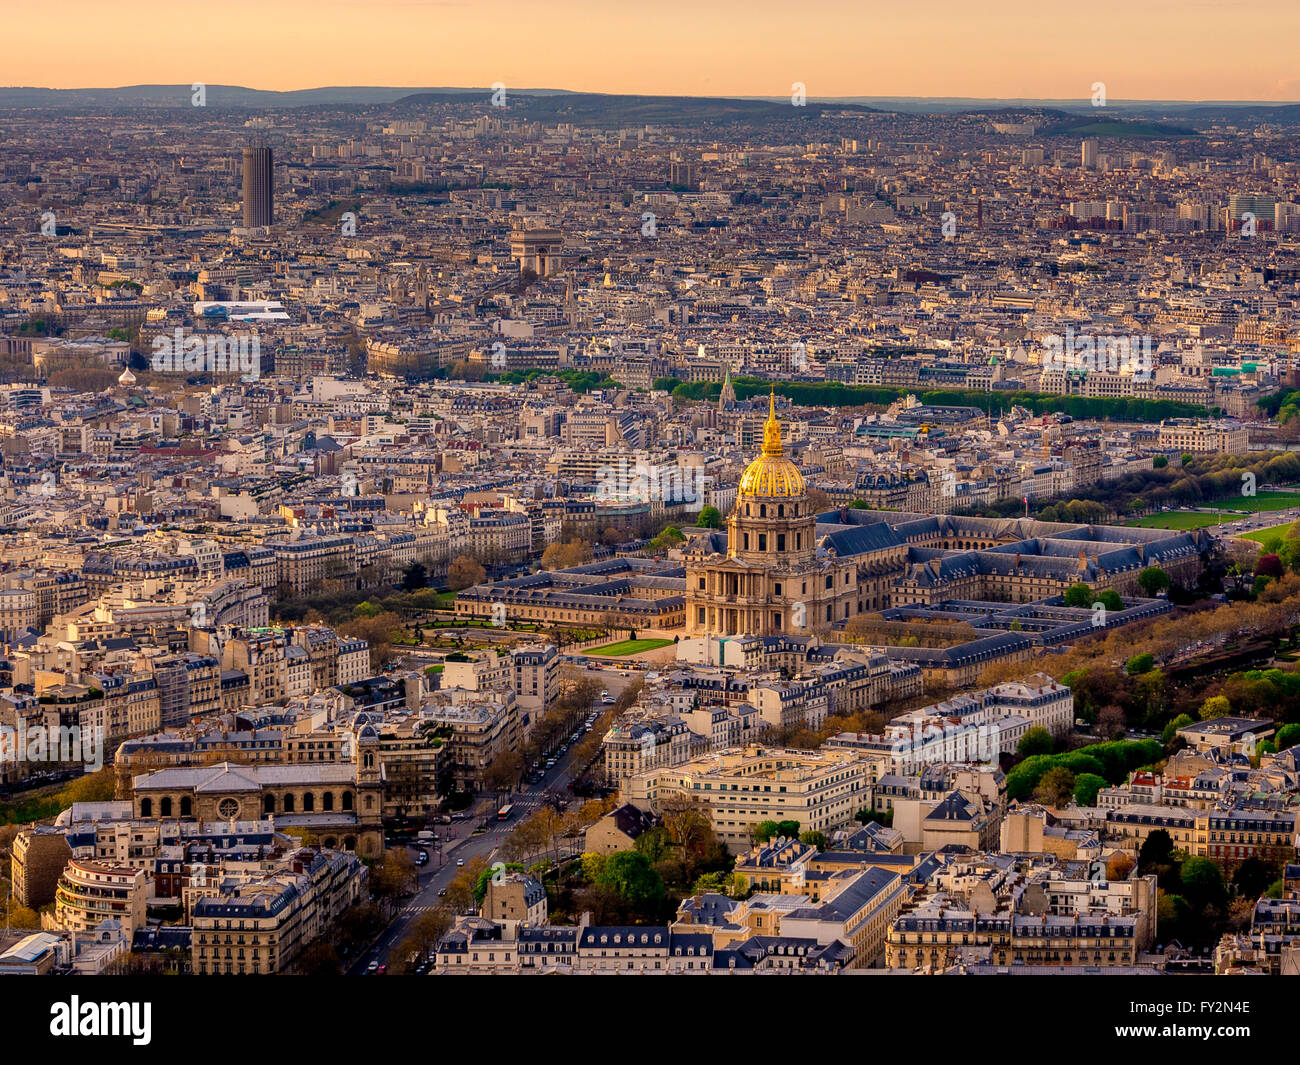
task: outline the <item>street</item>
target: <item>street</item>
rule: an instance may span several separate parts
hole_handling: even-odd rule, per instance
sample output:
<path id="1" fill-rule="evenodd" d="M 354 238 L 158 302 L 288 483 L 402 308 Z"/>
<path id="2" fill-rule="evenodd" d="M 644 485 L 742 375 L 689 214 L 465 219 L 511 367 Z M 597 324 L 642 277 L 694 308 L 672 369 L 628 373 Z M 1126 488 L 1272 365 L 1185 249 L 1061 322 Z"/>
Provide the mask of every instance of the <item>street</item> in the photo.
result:
<path id="1" fill-rule="evenodd" d="M 521 787 L 502 802 L 511 802 L 514 808 L 510 820 L 499 825 L 495 821 L 495 811 L 481 801 L 477 804 L 486 812 L 446 825 L 436 825 L 437 836 L 442 843 L 442 862 L 440 866 L 438 847 L 429 846 L 430 862 L 422 868 L 417 867 L 418 891 L 405 902 L 402 908 L 375 942 L 345 969 L 346 975 L 364 975 L 370 963 L 391 964 L 388 957 L 393 948 L 406 937 L 412 924 L 422 914 L 438 907 L 441 901 L 438 892 L 448 886 L 458 871 L 457 861 L 483 856 L 490 865 L 505 836 L 521 819 L 546 802 L 548 793 L 563 796 L 564 800 L 575 801 L 567 789 L 573 774 L 576 745 L 572 745 L 538 783 Z M 603 666 L 589 674 L 598 677 L 614 698 L 640 675 L 637 671 Z M 488 831 L 472 836 L 473 829 L 485 819 L 489 821 Z M 456 831 L 456 839 L 446 839 L 450 831 Z M 602 711 L 608 707 L 597 706 Z"/>

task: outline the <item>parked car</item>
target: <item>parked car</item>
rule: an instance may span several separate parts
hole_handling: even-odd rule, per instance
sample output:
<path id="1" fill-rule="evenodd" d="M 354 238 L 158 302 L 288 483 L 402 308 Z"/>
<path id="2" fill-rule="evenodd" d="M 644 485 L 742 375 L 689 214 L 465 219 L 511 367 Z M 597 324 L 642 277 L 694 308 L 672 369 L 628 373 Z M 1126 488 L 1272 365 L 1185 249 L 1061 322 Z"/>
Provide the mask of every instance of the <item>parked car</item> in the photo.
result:
<path id="1" fill-rule="evenodd" d="M 465 864 L 465 859 L 459 858 L 457 861 L 457 866 L 462 868 Z"/>
<path id="2" fill-rule="evenodd" d="M 378 961 L 372 960 L 367 967 L 367 974 L 376 974 L 380 968 Z"/>

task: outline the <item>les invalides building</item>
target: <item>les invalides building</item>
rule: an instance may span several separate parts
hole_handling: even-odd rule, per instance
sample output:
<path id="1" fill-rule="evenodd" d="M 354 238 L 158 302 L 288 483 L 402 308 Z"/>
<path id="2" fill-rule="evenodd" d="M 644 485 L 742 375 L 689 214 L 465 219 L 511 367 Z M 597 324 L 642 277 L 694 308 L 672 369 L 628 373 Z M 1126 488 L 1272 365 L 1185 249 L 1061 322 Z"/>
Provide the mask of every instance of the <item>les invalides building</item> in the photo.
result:
<path id="1" fill-rule="evenodd" d="M 689 635 L 765 635 L 808 632 L 886 606 L 887 586 L 906 564 L 907 547 L 892 536 L 880 544 L 836 544 L 836 536 L 817 537 L 817 517 L 808 498 L 805 480 L 795 463 L 785 455 L 773 395 L 764 429 L 762 452 L 746 469 L 739 483 L 736 505 L 727 520 L 726 554 L 711 549 L 720 536 L 700 541 L 705 547 L 686 556 L 687 631 Z"/>

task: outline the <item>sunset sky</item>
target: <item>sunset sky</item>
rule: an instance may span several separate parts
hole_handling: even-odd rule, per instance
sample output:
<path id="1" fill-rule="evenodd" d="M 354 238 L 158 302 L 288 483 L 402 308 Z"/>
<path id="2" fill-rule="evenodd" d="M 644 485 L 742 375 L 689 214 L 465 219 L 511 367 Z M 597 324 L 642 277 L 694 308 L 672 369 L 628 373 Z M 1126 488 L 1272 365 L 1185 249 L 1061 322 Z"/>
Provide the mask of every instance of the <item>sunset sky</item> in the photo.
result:
<path id="1" fill-rule="evenodd" d="M 1094 81 L 1105 82 L 1109 99 L 1300 100 L 1300 0 L 899 0 L 657 0 L 653 3 L 583 0 L 230 0 L 211 5 L 172 0 L 55 0 L 55 4 L 10 4 L 4 84 L 63 88 L 203 82 L 289 90 L 332 85 L 483 86 L 499 81 L 509 86 L 677 95 L 788 96 L 792 82 L 805 82 L 809 96 L 946 96 L 1087 99 Z"/>

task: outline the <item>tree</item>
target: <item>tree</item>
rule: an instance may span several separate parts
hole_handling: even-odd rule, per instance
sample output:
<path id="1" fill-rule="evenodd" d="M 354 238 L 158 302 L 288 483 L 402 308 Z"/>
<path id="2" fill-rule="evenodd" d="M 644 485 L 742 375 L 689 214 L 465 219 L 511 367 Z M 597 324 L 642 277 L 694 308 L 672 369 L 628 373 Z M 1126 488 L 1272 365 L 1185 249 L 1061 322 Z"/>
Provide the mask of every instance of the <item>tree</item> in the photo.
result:
<path id="1" fill-rule="evenodd" d="M 1175 737 L 1178 730 L 1187 725 L 1195 723 L 1195 719 L 1189 715 L 1184 713 L 1179 715 L 1166 725 L 1162 733 L 1162 741 L 1167 745 L 1171 743 Z"/>
<path id="2" fill-rule="evenodd" d="M 1033 795 L 1035 801 L 1047 806 L 1061 806 L 1072 796 L 1075 784 L 1075 775 L 1063 766 L 1056 766 L 1044 773 L 1034 790 Z"/>
<path id="3" fill-rule="evenodd" d="M 1147 567 L 1138 574 L 1137 582 L 1144 595 L 1149 598 L 1153 598 L 1169 589 L 1171 582 L 1167 573 L 1159 567 Z"/>
<path id="4" fill-rule="evenodd" d="M 607 860 L 607 856 L 596 852 L 584 852 L 579 859 L 583 876 L 589 883 L 595 883 L 601 875 Z"/>
<path id="5" fill-rule="evenodd" d="M 1239 865 L 1233 875 L 1233 883 L 1239 894 L 1253 900 L 1259 898 L 1267 889 L 1274 878 L 1276 870 L 1256 857 L 1250 857 Z"/>
<path id="6" fill-rule="evenodd" d="M 1128 853 L 1117 851 L 1108 859 L 1106 873 L 1107 879 L 1111 881 L 1126 881 L 1137 863 Z"/>
<path id="7" fill-rule="evenodd" d="M 1063 595 L 1064 606 L 1083 608 L 1091 608 L 1094 599 L 1092 589 L 1086 583 L 1077 583 L 1070 586 Z"/>
<path id="8" fill-rule="evenodd" d="M 1207 720 L 1213 718 L 1231 715 L 1232 708 L 1228 699 L 1221 695 L 1216 695 L 1205 700 L 1202 704 L 1199 712 L 1202 720 Z"/>
<path id="9" fill-rule="evenodd" d="M 591 560 L 593 556 L 591 544 L 576 538 L 565 543 L 558 542 L 548 545 L 542 554 L 541 565 L 544 570 L 555 570 L 575 567 Z"/>
<path id="10" fill-rule="evenodd" d="M 709 817 L 697 802 L 684 797 L 669 797 L 660 802 L 660 811 L 663 824 L 673 845 L 681 851 L 684 864 L 688 867 L 705 854 L 716 839 Z"/>
<path id="11" fill-rule="evenodd" d="M 523 774 L 524 764 L 522 753 L 515 751 L 502 751 L 486 768 L 483 775 L 484 783 L 490 790 L 500 793 L 510 791 L 517 785 Z"/>
<path id="12" fill-rule="evenodd" d="M 669 524 L 656 536 L 650 540 L 650 547 L 657 551 L 670 549 L 685 541 L 685 536 L 678 527 Z"/>
<path id="13" fill-rule="evenodd" d="M 721 527 L 722 521 L 722 516 L 719 509 L 711 505 L 707 505 L 702 508 L 697 519 L 696 526 L 700 528 L 706 528 L 717 529 Z"/>
<path id="14" fill-rule="evenodd" d="M 1274 553 L 1260 555 L 1256 563 L 1255 572 L 1257 577 L 1266 577 L 1279 580 L 1285 572 L 1284 567 L 1278 555 Z"/>
<path id="15" fill-rule="evenodd" d="M 1047 729 L 1040 726 L 1036 726 L 1027 730 L 1018 743 L 1016 750 L 1017 755 L 1023 758 L 1034 755 L 1051 754 L 1055 747 L 1055 742 L 1051 734 Z"/>
<path id="16" fill-rule="evenodd" d="M 1154 469 L 1162 469 L 1168 466 L 1168 460 L 1166 456 L 1158 455 L 1153 460 L 1152 464 Z"/>
<path id="17" fill-rule="evenodd" d="M 814 847 L 820 850 L 826 850 L 828 843 L 827 838 L 823 832 L 812 830 L 801 833 L 799 840 L 806 845 Z"/>
<path id="18" fill-rule="evenodd" d="M 1114 612 L 1118 612 L 1124 610 L 1124 604 L 1122 599 L 1116 591 L 1112 589 L 1108 589 L 1098 594 L 1097 601 L 1103 605 L 1107 611 Z"/>
<path id="19" fill-rule="evenodd" d="M 1180 873 L 1184 896 L 1198 910 L 1210 905 L 1222 908 L 1227 899 L 1227 891 L 1222 871 L 1218 865 L 1208 857 L 1190 856 L 1183 861 Z"/>
<path id="20" fill-rule="evenodd" d="M 642 833 L 634 842 L 634 849 L 645 856 L 652 864 L 656 864 L 664 858 L 668 851 L 671 844 L 671 840 L 667 829 L 661 826 L 654 826 Z"/>
<path id="21" fill-rule="evenodd" d="M 483 870 L 489 867 L 486 858 L 479 855 L 470 858 L 464 867 L 459 868 L 456 874 L 446 888 L 447 905 L 455 912 L 464 912 L 474 908 L 478 900 L 475 893 L 479 877 Z"/>
<path id="22" fill-rule="evenodd" d="M 1142 844 L 1138 856 L 1138 869 L 1140 874 L 1145 875 L 1152 871 L 1154 867 L 1168 863 L 1172 855 L 1173 849 L 1173 839 L 1165 829 L 1156 829 L 1149 834 Z"/>
<path id="23" fill-rule="evenodd" d="M 656 913 L 664 901 L 665 891 L 663 880 L 645 856 L 635 851 L 622 851 L 609 855 L 596 881 L 598 887 L 615 892 L 638 911 L 648 914 Z"/>
<path id="24" fill-rule="evenodd" d="M 428 586 L 428 572 L 426 567 L 418 561 L 413 561 L 404 572 L 402 583 L 403 590 L 411 592 Z"/>
<path id="25" fill-rule="evenodd" d="M 1097 716 L 1097 730 L 1104 737 L 1111 739 L 1121 735 L 1125 730 L 1127 722 L 1123 711 L 1119 706 L 1111 704 L 1101 708 Z"/>
<path id="26" fill-rule="evenodd" d="M 1280 751 L 1290 748 L 1300 741 L 1300 723 L 1292 723 L 1282 727 L 1276 735 L 1275 740 L 1276 749 Z"/>
<path id="27" fill-rule="evenodd" d="M 370 870 L 370 888 L 372 896 L 385 908 L 391 910 L 400 898 L 410 893 L 416 874 L 414 862 L 409 852 L 404 848 L 387 849 Z"/>
<path id="28" fill-rule="evenodd" d="M 1095 805 L 1098 792 L 1101 788 L 1106 786 L 1107 782 L 1104 777 L 1090 773 L 1082 773 L 1075 779 L 1074 800 L 1077 805 L 1083 807 L 1090 807 Z"/>
<path id="29" fill-rule="evenodd" d="M 1150 672 L 1154 665 L 1154 656 L 1148 652 L 1131 656 L 1126 663 L 1125 671 L 1130 677 Z"/>
<path id="30" fill-rule="evenodd" d="M 475 558 L 465 555 L 460 555 L 451 562 L 448 571 L 448 586 L 455 591 L 462 590 L 483 583 L 486 578 L 486 572 L 483 566 Z"/>
<path id="31" fill-rule="evenodd" d="M 1188 931 L 1188 922 L 1190 915 L 1190 909 L 1185 898 L 1177 894 L 1171 894 L 1162 890 L 1158 892 L 1157 905 L 1157 926 L 1163 938 L 1169 940 L 1185 938 Z"/>

